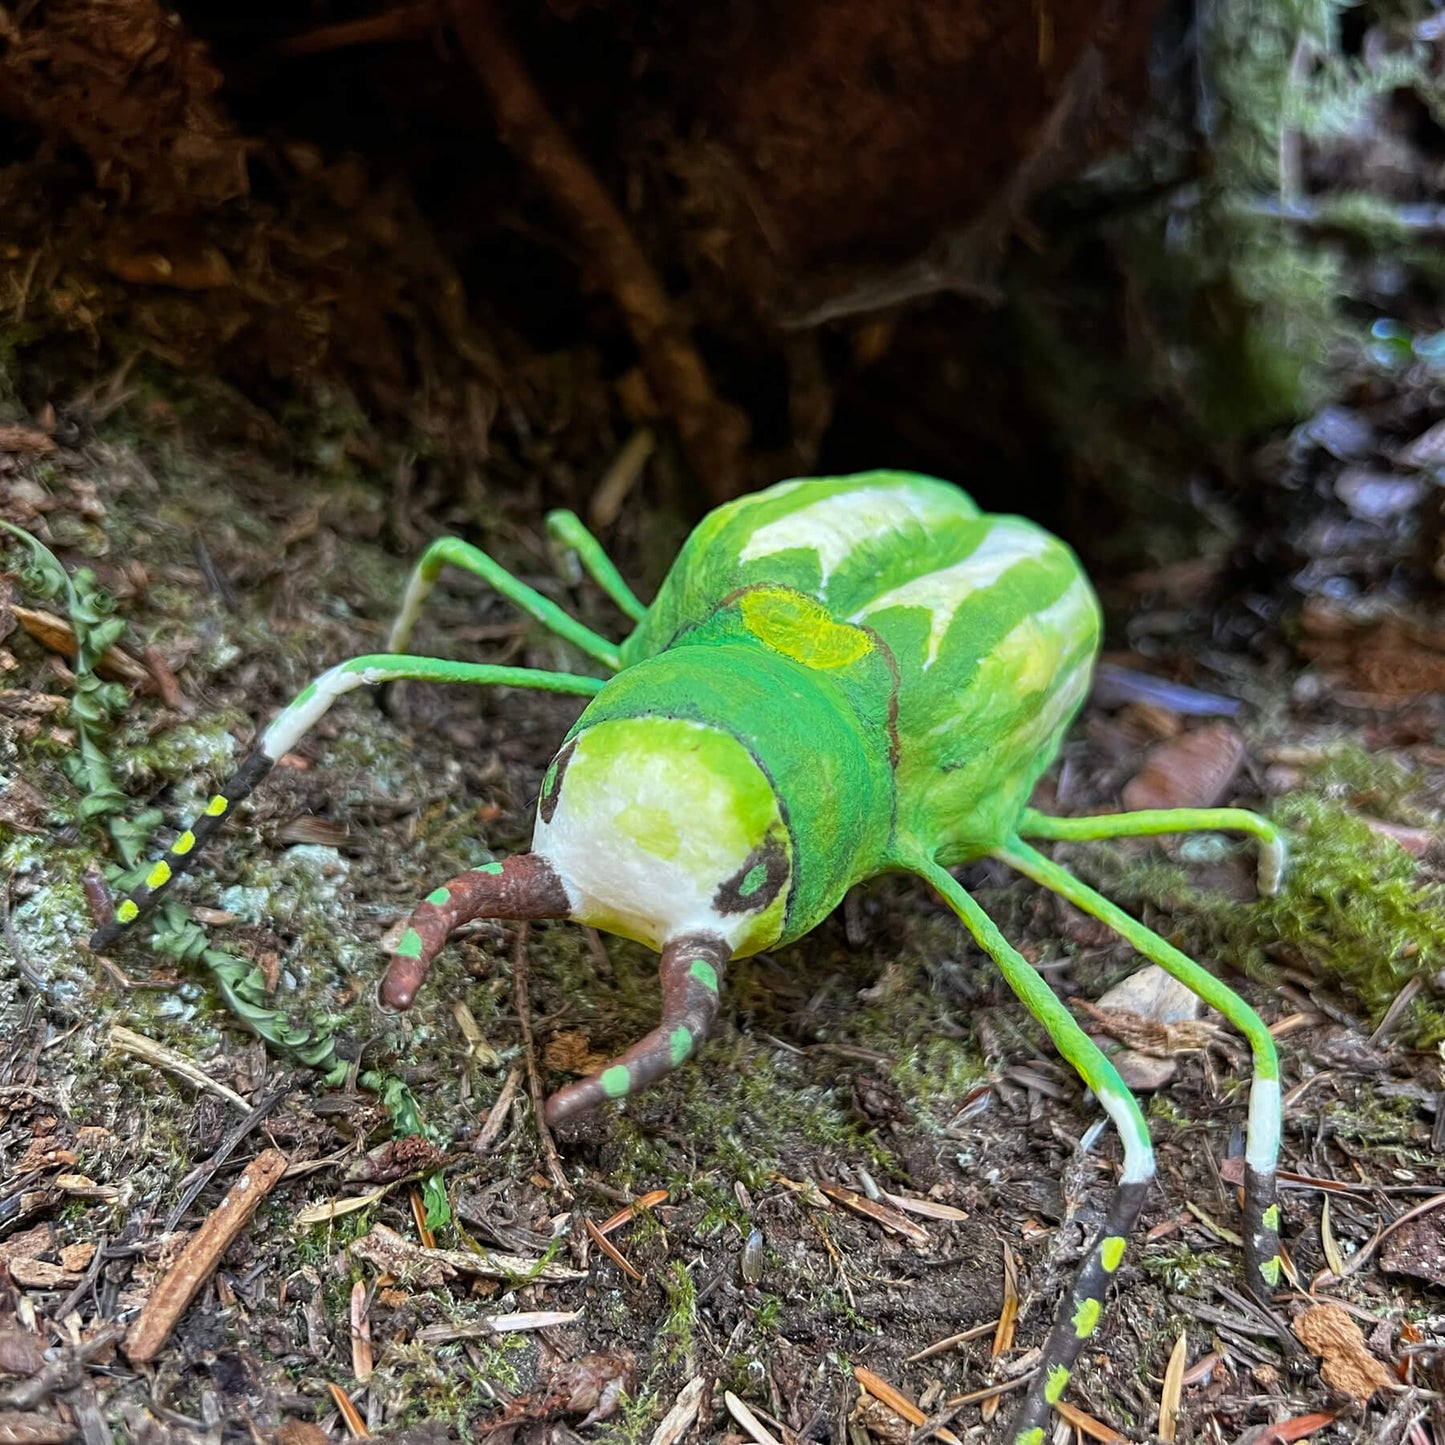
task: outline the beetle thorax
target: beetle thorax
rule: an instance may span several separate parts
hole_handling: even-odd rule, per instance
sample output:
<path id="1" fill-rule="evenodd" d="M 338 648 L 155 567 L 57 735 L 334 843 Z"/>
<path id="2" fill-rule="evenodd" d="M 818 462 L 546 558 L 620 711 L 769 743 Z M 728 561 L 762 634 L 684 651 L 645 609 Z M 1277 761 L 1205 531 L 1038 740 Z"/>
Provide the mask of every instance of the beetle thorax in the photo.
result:
<path id="1" fill-rule="evenodd" d="M 771 945 L 782 933 L 791 869 L 791 842 L 773 786 L 750 753 L 733 735 L 719 728 L 678 718 L 650 716 L 603 721 L 578 733 L 560 751 L 544 778 L 532 850 L 548 858 L 567 890 L 573 919 L 660 948 L 667 939 L 693 931 L 721 935 L 740 956 Z"/>

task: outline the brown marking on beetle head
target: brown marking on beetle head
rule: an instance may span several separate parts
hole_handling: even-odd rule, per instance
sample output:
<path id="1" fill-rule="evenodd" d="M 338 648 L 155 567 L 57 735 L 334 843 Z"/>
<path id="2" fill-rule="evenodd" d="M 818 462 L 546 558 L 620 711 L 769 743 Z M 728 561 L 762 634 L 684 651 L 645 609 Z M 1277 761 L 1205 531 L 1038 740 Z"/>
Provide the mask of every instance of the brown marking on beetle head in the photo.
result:
<path id="1" fill-rule="evenodd" d="M 722 915 L 761 911 L 775 899 L 789 878 L 789 862 L 786 850 L 781 839 L 774 834 L 750 853 L 736 873 L 718 887 L 712 905 Z"/>
<path id="2" fill-rule="evenodd" d="M 545 773 L 538 808 L 539 814 L 544 823 L 551 823 L 559 800 L 563 779 L 576 747 L 576 739 L 565 744 L 555 757 Z"/>

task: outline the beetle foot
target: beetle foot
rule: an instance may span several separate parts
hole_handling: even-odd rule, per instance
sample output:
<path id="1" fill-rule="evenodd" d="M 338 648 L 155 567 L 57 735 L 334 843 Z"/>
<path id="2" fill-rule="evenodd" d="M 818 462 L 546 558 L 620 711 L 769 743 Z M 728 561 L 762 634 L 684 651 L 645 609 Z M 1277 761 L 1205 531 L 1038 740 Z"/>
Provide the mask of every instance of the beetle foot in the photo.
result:
<path id="1" fill-rule="evenodd" d="M 551 1097 L 545 1107 L 546 1122 L 553 1124 L 637 1091 L 676 1068 L 696 1050 L 711 1028 L 718 1011 L 720 985 L 732 947 L 717 934 L 700 932 L 678 936 L 665 944 L 659 965 L 664 1010 L 658 1026 L 596 1074 L 565 1087 Z"/>

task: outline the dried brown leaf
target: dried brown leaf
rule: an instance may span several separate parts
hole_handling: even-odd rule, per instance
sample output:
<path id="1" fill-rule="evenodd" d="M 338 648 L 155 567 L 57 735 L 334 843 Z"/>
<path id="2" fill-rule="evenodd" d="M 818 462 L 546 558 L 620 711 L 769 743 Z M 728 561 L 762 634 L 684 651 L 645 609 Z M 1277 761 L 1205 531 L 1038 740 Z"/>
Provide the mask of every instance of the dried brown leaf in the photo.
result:
<path id="1" fill-rule="evenodd" d="M 1143 768 L 1125 786 L 1121 799 L 1126 810 L 1138 810 L 1215 806 L 1224 799 L 1245 758 L 1245 743 L 1238 730 L 1228 723 L 1217 721 L 1151 748 Z"/>
<path id="2" fill-rule="evenodd" d="M 1322 1357 L 1321 1376 L 1333 1389 L 1359 1400 L 1366 1400 L 1377 1391 L 1394 1383 L 1394 1375 L 1368 1351 L 1360 1328 L 1342 1306 L 1332 1303 L 1323 1303 L 1307 1309 L 1293 1323 L 1294 1333 L 1310 1352 Z"/>

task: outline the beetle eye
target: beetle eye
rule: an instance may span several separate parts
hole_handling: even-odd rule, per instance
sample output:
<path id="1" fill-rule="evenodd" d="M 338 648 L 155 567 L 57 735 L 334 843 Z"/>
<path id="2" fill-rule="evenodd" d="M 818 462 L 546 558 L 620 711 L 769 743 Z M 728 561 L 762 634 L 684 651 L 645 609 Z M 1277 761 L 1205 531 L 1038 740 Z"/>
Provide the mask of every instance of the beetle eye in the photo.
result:
<path id="1" fill-rule="evenodd" d="M 750 853 L 736 873 L 719 886 L 713 901 L 714 908 L 721 914 L 761 911 L 774 901 L 785 884 L 789 874 L 788 857 L 782 844 L 777 838 L 771 838 Z"/>

